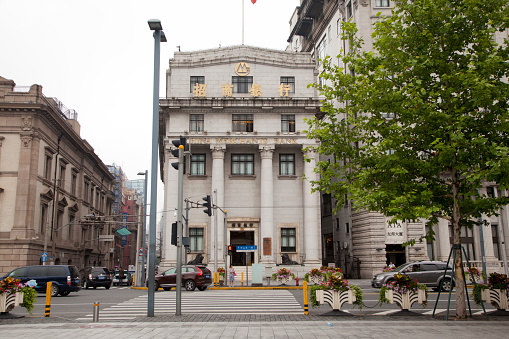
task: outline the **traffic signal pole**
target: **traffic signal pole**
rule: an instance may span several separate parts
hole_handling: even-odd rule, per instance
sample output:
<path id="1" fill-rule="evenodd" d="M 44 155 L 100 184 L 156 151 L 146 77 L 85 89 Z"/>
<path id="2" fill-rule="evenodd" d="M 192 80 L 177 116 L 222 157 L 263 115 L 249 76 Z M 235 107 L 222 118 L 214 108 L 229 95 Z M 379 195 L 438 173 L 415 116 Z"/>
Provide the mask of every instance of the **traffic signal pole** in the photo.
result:
<path id="1" fill-rule="evenodd" d="M 178 166 L 178 193 L 177 226 L 177 265 L 176 288 L 176 315 L 179 316 L 181 315 L 181 299 L 182 277 L 182 237 L 183 225 L 182 221 L 183 205 L 183 185 L 184 163 L 184 145 L 181 144 L 179 147 Z"/>

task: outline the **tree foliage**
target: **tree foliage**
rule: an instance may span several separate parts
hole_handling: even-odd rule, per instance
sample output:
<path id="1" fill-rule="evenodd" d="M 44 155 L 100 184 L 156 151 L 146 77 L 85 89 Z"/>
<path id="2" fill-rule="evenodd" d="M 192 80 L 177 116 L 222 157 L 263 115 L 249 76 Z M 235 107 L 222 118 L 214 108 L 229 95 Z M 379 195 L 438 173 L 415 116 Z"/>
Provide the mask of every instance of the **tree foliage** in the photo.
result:
<path id="1" fill-rule="evenodd" d="M 478 190 L 488 181 L 503 189 L 509 185 L 509 136 L 508 103 L 509 98 L 507 32 L 509 22 L 507 0 L 400 0 L 389 17 L 379 17 L 373 28 L 373 48 L 368 51 L 353 22 L 345 22 L 342 26 L 342 39 L 346 40 L 347 50 L 338 57 L 344 66 L 335 66 L 328 57 L 324 60 L 323 85 L 314 84 L 325 98 L 323 102 L 323 117 L 310 120 L 308 135 L 321 141 L 318 150 L 320 154 L 334 157 L 335 161 L 318 163 L 317 170 L 321 176 L 314 184 L 314 189 L 329 191 L 340 203 L 344 194 L 349 194 L 357 207 L 379 212 L 396 220 L 415 220 L 426 219 L 429 225 L 435 225 L 440 217 L 453 225 L 453 242 L 460 243 L 460 227 L 478 225 L 478 215 L 495 215 L 500 207 L 509 203 L 507 196 L 490 197 Z M 456 266 L 461 265 L 461 254 Z"/>

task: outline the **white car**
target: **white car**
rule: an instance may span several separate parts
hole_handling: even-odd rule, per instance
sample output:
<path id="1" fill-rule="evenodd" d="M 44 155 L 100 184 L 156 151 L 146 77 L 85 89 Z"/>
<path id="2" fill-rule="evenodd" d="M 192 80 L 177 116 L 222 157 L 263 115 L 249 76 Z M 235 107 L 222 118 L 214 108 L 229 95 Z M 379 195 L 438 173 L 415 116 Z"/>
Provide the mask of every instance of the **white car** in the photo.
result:
<path id="1" fill-rule="evenodd" d="M 128 272 L 124 272 L 125 277 L 122 281 L 122 285 L 124 285 L 131 286 L 133 283 L 133 279 L 132 275 Z M 119 271 L 115 271 L 115 274 L 113 280 L 113 285 L 119 285 L 120 280 L 119 277 Z"/>

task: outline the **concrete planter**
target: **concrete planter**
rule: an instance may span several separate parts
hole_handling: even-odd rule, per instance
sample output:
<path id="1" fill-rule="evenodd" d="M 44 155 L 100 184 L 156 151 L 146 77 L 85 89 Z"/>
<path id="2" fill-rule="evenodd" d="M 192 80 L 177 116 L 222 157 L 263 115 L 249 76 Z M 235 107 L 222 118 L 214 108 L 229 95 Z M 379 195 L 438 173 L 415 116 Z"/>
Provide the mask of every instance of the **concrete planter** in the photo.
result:
<path id="1" fill-rule="evenodd" d="M 0 294 L 0 311 L 1 313 L 5 313 L 9 312 L 16 306 L 18 306 L 23 303 L 24 292 L 10 293 L 5 293 L 5 292 Z"/>
<path id="2" fill-rule="evenodd" d="M 421 290 L 419 289 L 417 293 L 413 292 L 406 292 L 404 293 L 396 292 L 393 290 L 386 290 L 385 296 L 391 304 L 395 303 L 399 305 L 402 310 L 409 310 L 414 303 L 417 302 L 420 304 L 426 303 L 426 294 L 425 290 Z"/>
<path id="3" fill-rule="evenodd" d="M 315 275 L 313 276 L 309 276 L 309 278 L 310 282 L 311 282 L 315 285 L 321 284 L 323 280 L 323 276 L 319 276 Z"/>
<path id="4" fill-rule="evenodd" d="M 344 303 L 353 304 L 356 300 L 356 298 L 352 291 L 352 290 L 345 291 L 325 290 L 316 290 L 316 299 L 318 303 L 323 304 L 327 303 L 331 306 L 334 311 L 339 311 Z"/>
<path id="5" fill-rule="evenodd" d="M 481 297 L 483 301 L 484 302 L 488 302 L 490 303 L 499 310 L 505 310 L 509 308 L 509 305 L 506 290 L 495 289 L 491 290 L 489 289 L 485 289 L 481 291 Z"/>
<path id="6" fill-rule="evenodd" d="M 288 276 L 288 277 L 281 278 L 277 278 L 277 280 L 281 282 L 281 284 L 283 284 L 284 285 L 292 280 L 292 276 Z"/>

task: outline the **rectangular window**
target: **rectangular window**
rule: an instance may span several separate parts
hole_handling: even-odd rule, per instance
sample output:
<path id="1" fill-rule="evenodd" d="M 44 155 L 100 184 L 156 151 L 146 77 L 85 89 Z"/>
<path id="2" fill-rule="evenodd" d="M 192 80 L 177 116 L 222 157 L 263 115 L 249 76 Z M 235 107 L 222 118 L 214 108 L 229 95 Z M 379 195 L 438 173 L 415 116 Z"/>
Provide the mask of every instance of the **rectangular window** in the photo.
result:
<path id="1" fill-rule="evenodd" d="M 63 188 L 65 185 L 66 167 L 65 165 L 60 165 L 60 178 L 59 187 Z"/>
<path id="2" fill-rule="evenodd" d="M 189 228 L 190 248 L 191 252 L 199 252 L 203 251 L 204 229 L 202 228 Z"/>
<path id="3" fill-rule="evenodd" d="M 389 0 L 376 0 L 375 5 L 375 7 L 389 7 Z"/>
<path id="4" fill-rule="evenodd" d="M 71 240 L 72 238 L 72 234 L 74 226 L 75 215 L 71 214 L 69 217 L 68 234 L 68 240 Z"/>
<path id="5" fill-rule="evenodd" d="M 281 228 L 281 252 L 296 252 L 296 229 L 294 228 Z"/>
<path id="6" fill-rule="evenodd" d="M 41 206 L 41 210 L 40 229 L 40 233 L 43 234 L 46 232 L 46 222 L 47 218 L 48 206 L 47 204 L 42 204 Z"/>
<path id="7" fill-rule="evenodd" d="M 295 115 L 293 114 L 282 114 L 281 117 L 281 132 L 285 133 L 290 132 L 295 132 Z"/>
<path id="8" fill-rule="evenodd" d="M 190 175 L 205 175 L 205 165 L 206 155 L 204 154 L 193 154 L 191 157 L 191 162 Z"/>
<path id="9" fill-rule="evenodd" d="M 233 132 L 253 132 L 253 114 L 232 114 L 232 128 Z"/>
<path id="10" fill-rule="evenodd" d="M 253 84 L 253 77 L 251 76 L 233 76 L 232 79 L 232 84 L 234 85 L 233 90 L 234 93 L 249 93 Z"/>
<path id="11" fill-rule="evenodd" d="M 254 154 L 232 154 L 232 175 L 254 175 Z"/>
<path id="12" fill-rule="evenodd" d="M 293 154 L 280 154 L 279 159 L 280 157 L 280 175 L 295 175 L 295 155 Z"/>
<path id="13" fill-rule="evenodd" d="M 72 172 L 71 185 L 71 193 L 72 195 L 76 195 L 77 183 L 77 174 L 76 172 Z"/>
<path id="14" fill-rule="evenodd" d="M 326 47 L 327 43 L 326 36 L 324 36 L 318 45 L 317 48 L 318 66 L 320 66 L 322 61 L 325 59 L 326 55 Z"/>
<path id="15" fill-rule="evenodd" d="M 331 215 L 332 213 L 332 204 L 331 195 L 330 193 L 326 193 L 322 195 L 322 201 L 323 211 L 322 211 L 324 216 L 327 215 Z"/>
<path id="16" fill-rule="evenodd" d="M 500 255 L 499 246 L 498 227 L 498 225 L 497 224 L 493 224 L 491 225 L 492 229 L 492 235 L 493 247 L 494 255 L 499 261 L 501 257 Z"/>
<path id="17" fill-rule="evenodd" d="M 45 179 L 50 180 L 51 180 L 51 176 L 52 160 L 52 156 L 48 154 L 46 154 L 45 158 L 44 177 Z"/>
<path id="18" fill-rule="evenodd" d="M 195 85 L 198 84 L 205 84 L 205 77 L 203 76 L 191 76 L 190 79 L 190 93 L 193 93 Z"/>
<path id="19" fill-rule="evenodd" d="M 94 187 L 92 186 L 90 190 L 89 202 L 91 206 L 93 206 L 94 196 Z"/>
<path id="20" fill-rule="evenodd" d="M 190 114 L 190 128 L 189 126 L 190 132 L 203 132 L 204 130 L 204 125 L 203 127 L 204 121 L 204 114 Z"/>
<path id="21" fill-rule="evenodd" d="M 428 255 L 429 260 L 435 260 L 435 257 L 433 247 L 433 241 L 426 240 L 426 243 Z M 425 226 L 426 235 L 430 231 L 430 227 L 429 226 Z"/>
<path id="22" fill-rule="evenodd" d="M 89 182 L 87 181 L 84 182 L 83 199 L 84 201 L 88 201 L 89 184 Z"/>
<path id="23" fill-rule="evenodd" d="M 352 16 L 353 14 L 352 3 L 351 1 L 347 4 L 346 9 L 347 15 L 347 19 L 350 19 Z"/>
<path id="24" fill-rule="evenodd" d="M 290 85 L 290 89 L 289 93 L 295 93 L 295 77 L 291 76 L 281 76 L 280 79 L 280 83 L 284 85 Z"/>

